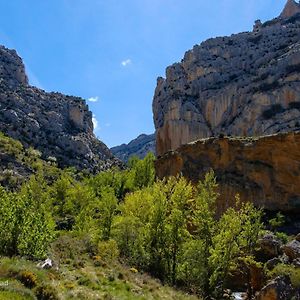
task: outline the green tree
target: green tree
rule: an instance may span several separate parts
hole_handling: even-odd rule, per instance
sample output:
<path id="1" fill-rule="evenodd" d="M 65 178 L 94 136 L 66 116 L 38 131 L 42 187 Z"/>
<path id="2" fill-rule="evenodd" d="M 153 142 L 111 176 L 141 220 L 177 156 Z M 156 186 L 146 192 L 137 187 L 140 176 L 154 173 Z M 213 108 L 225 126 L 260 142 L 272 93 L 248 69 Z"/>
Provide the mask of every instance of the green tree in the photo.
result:
<path id="1" fill-rule="evenodd" d="M 138 158 L 134 157 L 130 159 L 128 164 L 130 168 L 129 179 L 131 176 L 131 188 L 136 189 L 140 189 L 144 187 L 150 186 L 154 183 L 155 177 L 155 172 L 154 163 L 155 157 L 153 153 L 149 152 L 143 160 L 139 160 Z"/>
<path id="2" fill-rule="evenodd" d="M 0 245 L 1 253 L 5 255 L 24 255 L 33 258 L 43 258 L 47 253 L 48 246 L 53 239 L 55 234 L 54 227 L 54 223 L 50 211 L 48 192 L 44 181 L 42 177 L 37 178 L 33 176 L 28 183 L 24 184 L 19 194 L 6 192 L 1 186 L 0 191 Z"/>

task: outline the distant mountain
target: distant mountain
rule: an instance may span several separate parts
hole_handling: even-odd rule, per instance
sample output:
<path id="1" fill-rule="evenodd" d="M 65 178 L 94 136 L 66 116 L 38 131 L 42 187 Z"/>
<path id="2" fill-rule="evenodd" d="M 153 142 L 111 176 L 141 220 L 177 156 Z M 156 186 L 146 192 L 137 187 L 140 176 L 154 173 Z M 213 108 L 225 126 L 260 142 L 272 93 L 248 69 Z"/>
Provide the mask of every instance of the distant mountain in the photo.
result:
<path id="1" fill-rule="evenodd" d="M 138 136 L 138 137 L 127 144 L 123 144 L 119 146 L 116 146 L 110 149 L 115 156 L 124 162 L 127 162 L 130 157 L 132 156 L 136 156 L 142 159 L 143 158 L 147 155 L 147 153 L 151 152 L 155 154 L 155 134 L 145 135 L 147 134 L 142 134 Z"/>
<path id="2" fill-rule="evenodd" d="M 30 86 L 25 71 L 24 65 L 21 59 L 17 54 L 15 50 L 10 50 L 0 45 L 0 130 L 8 136 L 20 141 L 25 148 L 32 147 L 41 152 L 41 158 L 46 160 L 50 157 L 52 161 L 56 161 L 59 167 L 67 167 L 72 166 L 80 170 L 86 169 L 92 172 L 96 172 L 107 169 L 114 165 L 119 165 L 122 163 L 115 158 L 107 146 L 96 138 L 93 132 L 92 114 L 89 110 L 84 100 L 78 97 L 68 96 L 58 93 L 48 93 L 40 89 Z"/>

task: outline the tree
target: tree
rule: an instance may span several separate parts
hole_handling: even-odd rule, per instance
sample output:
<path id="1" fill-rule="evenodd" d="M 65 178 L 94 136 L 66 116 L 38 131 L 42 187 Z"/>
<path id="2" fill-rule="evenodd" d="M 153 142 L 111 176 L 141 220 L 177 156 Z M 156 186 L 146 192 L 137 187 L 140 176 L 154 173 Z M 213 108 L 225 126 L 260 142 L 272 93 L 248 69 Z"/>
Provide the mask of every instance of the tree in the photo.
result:
<path id="1" fill-rule="evenodd" d="M 54 228 L 55 226 L 50 212 L 48 192 L 47 192 L 43 178 L 33 176 L 28 183 L 24 184 L 19 194 L 6 192 L 1 186 L 0 189 L 0 245 L 1 253 L 5 255 L 24 255 L 33 258 L 43 258 L 47 253 L 48 246 L 53 239 L 55 234 Z"/>

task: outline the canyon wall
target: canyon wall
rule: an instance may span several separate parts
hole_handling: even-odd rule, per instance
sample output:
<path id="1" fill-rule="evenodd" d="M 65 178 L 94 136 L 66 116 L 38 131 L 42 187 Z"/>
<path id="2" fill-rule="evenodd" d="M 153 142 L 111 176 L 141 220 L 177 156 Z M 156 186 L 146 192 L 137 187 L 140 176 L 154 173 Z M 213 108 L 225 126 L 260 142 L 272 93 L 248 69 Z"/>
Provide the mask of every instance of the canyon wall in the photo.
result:
<path id="1" fill-rule="evenodd" d="M 116 159 L 106 145 L 97 139 L 93 132 L 92 114 L 83 99 L 78 97 L 64 95 L 60 93 L 48 93 L 40 89 L 29 85 L 24 65 L 21 59 L 17 54 L 15 50 L 10 50 L 0 45 L 0 130 L 8 136 L 20 141 L 25 148 L 33 147 L 41 152 L 42 158 L 46 160 L 49 158 L 56 161 L 60 167 L 68 167 L 72 166 L 80 170 L 86 169 L 91 172 L 96 172 L 107 169 L 115 165 L 122 165 L 120 161 Z"/>
<path id="2" fill-rule="evenodd" d="M 296 213 L 300 213 L 300 132 L 293 133 L 284 133 L 257 138 L 252 138 L 248 137 L 240 138 L 227 137 L 221 138 L 209 138 L 200 140 L 181 146 L 177 150 L 166 153 L 156 161 L 156 170 L 159 178 L 181 174 L 196 184 L 210 169 L 214 170 L 219 186 L 219 191 L 220 195 L 217 206 L 220 211 L 223 211 L 234 203 L 236 194 L 239 194 L 242 201 L 249 201 L 268 210 L 281 211 Z"/>
<path id="3" fill-rule="evenodd" d="M 170 150 L 174 150 L 183 144 L 202 138 L 221 135 L 242 136 L 258 136 L 284 132 L 296 131 L 300 129 L 300 14 L 290 8 L 292 1 L 283 13 L 288 18 L 277 18 L 263 24 L 259 21 L 256 21 L 253 31 L 236 34 L 230 36 L 213 38 L 193 47 L 193 49 L 186 52 L 182 61 L 167 68 L 166 73 L 166 78 L 158 78 L 153 103 L 153 112 L 156 131 L 156 150 L 158 156 Z"/>

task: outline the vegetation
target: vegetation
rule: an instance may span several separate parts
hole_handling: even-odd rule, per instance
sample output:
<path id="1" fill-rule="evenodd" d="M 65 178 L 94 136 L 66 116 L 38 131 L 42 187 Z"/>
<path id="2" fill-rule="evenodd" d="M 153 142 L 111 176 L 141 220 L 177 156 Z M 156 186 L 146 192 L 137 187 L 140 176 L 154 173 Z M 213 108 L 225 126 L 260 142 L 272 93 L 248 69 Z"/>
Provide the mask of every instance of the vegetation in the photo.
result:
<path id="1" fill-rule="evenodd" d="M 38 163 L 41 167 L 36 169 L 36 173 L 16 191 L 10 191 L 0 186 L 0 255 L 12 257 L 17 255 L 33 259 L 42 259 L 49 256 L 60 263 L 69 266 L 72 262 L 80 271 L 87 264 L 92 264 L 94 268 L 105 267 L 116 264 L 121 261 L 130 267 L 131 273 L 146 272 L 159 279 L 162 283 L 178 287 L 205 297 L 220 297 L 223 291 L 224 283 L 241 259 L 254 259 L 253 255 L 258 237 L 262 227 L 261 219 L 262 213 L 250 204 L 242 204 L 236 197 L 236 206 L 229 209 L 221 215 L 217 215 L 216 202 L 218 197 L 216 180 L 212 171 L 195 187 L 181 176 L 155 181 L 154 156 L 150 153 L 143 161 L 133 157 L 129 162 L 127 170 L 112 170 L 100 173 L 94 176 L 80 174 L 70 169 L 61 171 L 52 165 L 46 169 L 43 162 Z M 52 299 L 47 293 L 59 298 L 53 284 L 40 285 L 36 276 L 26 269 L 22 274 L 11 276 L 33 291 L 39 299 Z M 78 281 L 79 285 L 94 287 L 98 284 L 92 278 L 81 277 Z M 15 155 L 21 155 L 22 146 L 15 147 L 5 146 L 10 151 L 16 151 Z M 107 282 L 115 283 L 116 275 L 108 275 Z M 31 148 L 30 153 L 39 161 L 38 154 Z M 72 282 L 66 284 L 71 289 Z"/>

